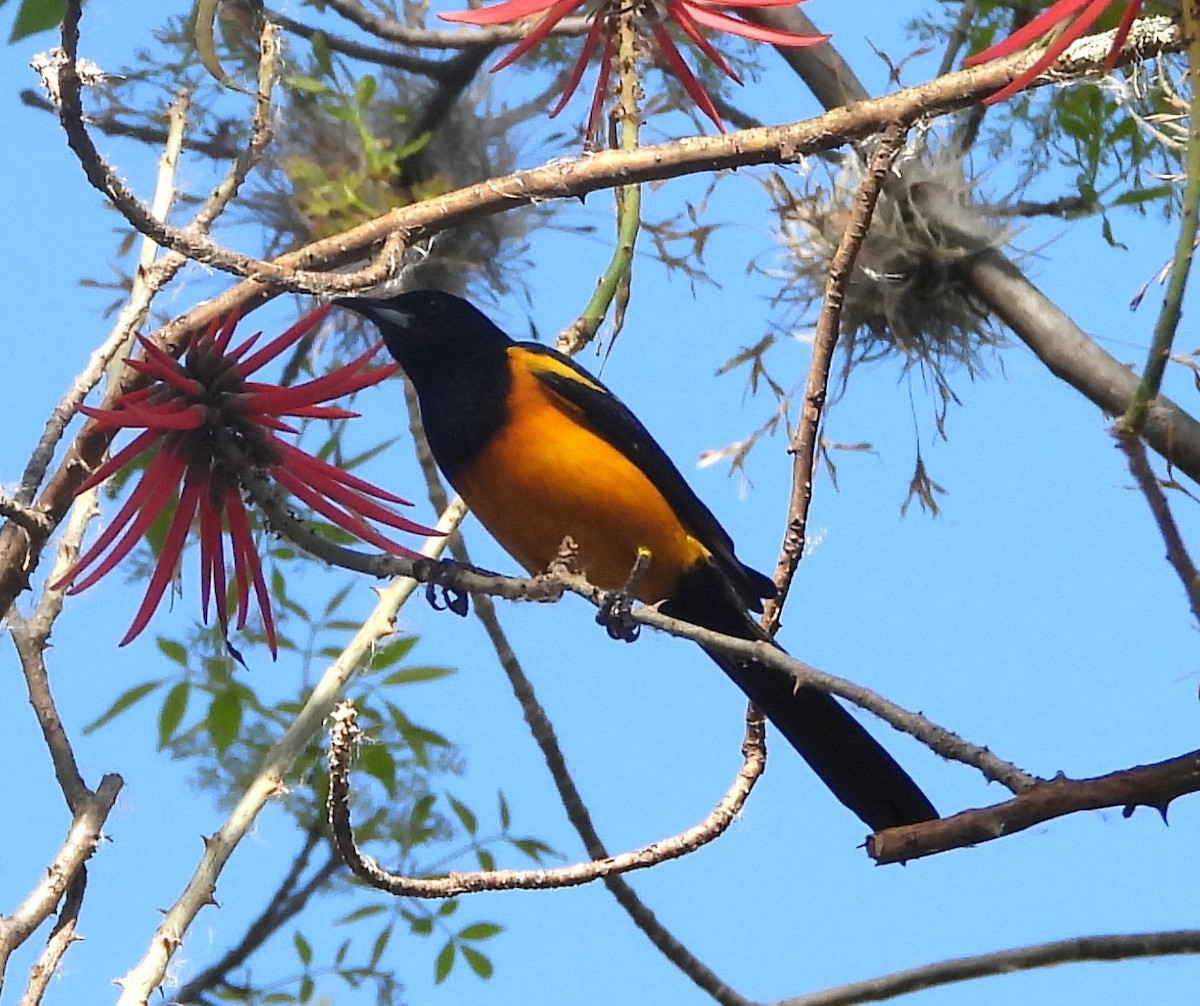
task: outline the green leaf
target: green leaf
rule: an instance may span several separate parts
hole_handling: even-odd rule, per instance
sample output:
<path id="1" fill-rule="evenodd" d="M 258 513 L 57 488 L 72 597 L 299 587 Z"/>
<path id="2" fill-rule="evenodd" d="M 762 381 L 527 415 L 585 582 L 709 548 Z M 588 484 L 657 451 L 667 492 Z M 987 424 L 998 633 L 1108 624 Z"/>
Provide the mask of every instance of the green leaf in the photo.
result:
<path id="1" fill-rule="evenodd" d="M 506 832 L 509 828 L 511 824 L 511 818 L 510 809 L 506 799 L 502 791 L 498 791 L 498 806 L 499 818 L 502 830 Z"/>
<path id="2" fill-rule="evenodd" d="M 358 765 L 365 772 L 381 782 L 390 797 L 395 796 L 396 778 L 396 766 L 394 758 L 386 748 L 379 744 L 369 744 L 363 746 L 359 752 Z"/>
<path id="3" fill-rule="evenodd" d="M 433 681 L 454 675 L 457 671 L 453 668 L 425 666 L 402 669 L 394 672 L 383 679 L 382 684 L 386 686 L 408 684 Z"/>
<path id="4" fill-rule="evenodd" d="M 459 948 L 464 958 L 475 974 L 482 979 L 489 979 L 493 973 L 493 965 L 489 958 L 473 947 L 464 945 Z"/>
<path id="5" fill-rule="evenodd" d="M 385 906 L 380 904 L 375 904 L 362 907 L 351 912 L 336 920 L 337 924 L 345 924 L 354 922 L 383 913 L 387 910 Z"/>
<path id="6" fill-rule="evenodd" d="M 159 649 L 168 659 L 184 668 L 188 668 L 188 649 L 178 641 L 159 636 L 156 640 L 156 644 Z"/>
<path id="7" fill-rule="evenodd" d="M 406 656 L 416 644 L 419 637 L 415 636 L 405 636 L 396 638 L 385 644 L 377 647 L 372 655 L 371 666 L 373 670 L 381 670 L 393 665 Z"/>
<path id="8" fill-rule="evenodd" d="M 442 902 L 437 911 L 437 916 L 442 917 L 448 917 L 455 914 L 459 906 L 458 899 L 451 898 Z"/>
<path id="9" fill-rule="evenodd" d="M 315 990 L 315 984 L 311 976 L 306 975 L 301 979 L 298 997 L 299 1001 L 303 1003 L 310 1001 Z"/>
<path id="10" fill-rule="evenodd" d="M 15 18 L 8 41 L 11 44 L 31 35 L 57 27 L 63 20 L 66 8 L 65 0 L 23 0 Z"/>
<path id="11" fill-rule="evenodd" d="M 497 924 L 488 922 L 473 923 L 466 927 L 457 934 L 458 938 L 463 940 L 478 941 L 489 939 L 503 932 L 503 927 Z"/>
<path id="12" fill-rule="evenodd" d="M 534 862 L 543 863 L 548 856 L 556 854 L 553 848 L 538 840 L 530 838 L 518 839 L 510 839 L 511 844 Z"/>
<path id="13" fill-rule="evenodd" d="M 464 804 L 452 796 L 448 795 L 447 798 L 454 813 L 468 834 L 474 836 L 477 830 L 478 822 L 476 815 Z"/>
<path id="14" fill-rule="evenodd" d="M 158 718 L 158 750 L 165 748 L 177 731 L 186 711 L 190 694 L 190 682 L 180 681 L 169 690 L 163 702 Z"/>
<path id="15" fill-rule="evenodd" d="M 476 858 L 480 869 L 486 872 L 492 872 L 497 868 L 493 854 L 488 849 L 476 849 Z"/>
<path id="16" fill-rule="evenodd" d="M 370 958 L 370 968 L 376 968 L 384 953 L 390 940 L 393 930 L 393 926 L 389 924 L 379 934 L 374 941 Z"/>
<path id="17" fill-rule="evenodd" d="M 219 753 L 223 753 L 239 734 L 242 716 L 242 702 L 238 694 L 232 689 L 217 694 L 210 703 L 205 723 L 211 740 Z"/>
<path id="18" fill-rule="evenodd" d="M 306 968 L 311 965 L 313 954 L 311 945 L 307 939 L 298 931 L 293 934 L 293 942 L 299 959 Z"/>
<path id="19" fill-rule="evenodd" d="M 326 96 L 333 93 L 332 89 L 325 82 L 315 78 L 304 76 L 287 76 L 284 82 L 288 88 L 316 96 Z"/>
<path id="20" fill-rule="evenodd" d="M 321 72 L 332 81 L 336 79 L 333 66 L 331 53 L 326 36 L 322 31 L 316 29 L 309 39 L 314 59 Z"/>
<path id="21" fill-rule="evenodd" d="M 430 916 L 425 917 L 415 918 L 411 920 L 410 925 L 411 930 L 414 934 L 423 935 L 429 935 L 433 929 L 433 918 Z"/>
<path id="22" fill-rule="evenodd" d="M 436 959 L 435 966 L 435 981 L 440 985 L 450 974 L 454 964 L 456 948 L 454 942 L 449 942 L 443 946 Z"/>
<path id="23" fill-rule="evenodd" d="M 355 89 L 355 101 L 359 109 L 365 109 L 377 92 L 377 81 L 374 75 L 369 74 L 365 74 L 356 82 Z"/>
<path id="24" fill-rule="evenodd" d="M 134 686 L 122 693 L 100 717 L 83 727 L 83 734 L 91 734 L 143 699 L 164 683 L 163 678 L 155 681 L 150 681 Z"/>

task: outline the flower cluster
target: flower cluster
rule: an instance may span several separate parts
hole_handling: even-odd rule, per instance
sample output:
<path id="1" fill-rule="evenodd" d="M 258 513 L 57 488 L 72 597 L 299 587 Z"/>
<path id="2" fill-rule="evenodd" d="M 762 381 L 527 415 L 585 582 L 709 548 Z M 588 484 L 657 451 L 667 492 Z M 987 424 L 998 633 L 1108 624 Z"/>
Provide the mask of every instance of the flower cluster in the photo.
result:
<path id="1" fill-rule="evenodd" d="M 1060 0 L 1005 39 L 964 61 L 964 66 L 972 66 L 1005 56 L 1038 42 L 1057 26 L 1068 26 L 1047 47 L 1041 57 L 1007 86 L 983 102 L 990 105 L 1004 100 L 1023 89 L 1056 61 L 1068 47 L 1087 32 L 1106 10 L 1113 6 L 1113 0 Z M 1125 7 L 1105 65 L 1108 70 L 1114 67 L 1121 48 L 1143 4 L 1143 0 L 1123 0 Z"/>
<path id="2" fill-rule="evenodd" d="M 226 544 L 228 534 L 237 609 L 236 628 L 245 628 L 253 589 L 273 656 L 278 649 L 269 596 L 243 494 L 242 471 L 260 472 L 343 530 L 388 552 L 415 558 L 417 554 L 371 527 L 369 520 L 420 536 L 437 532 L 398 515 L 382 503 L 409 505 L 407 501 L 303 451 L 276 434 L 299 432 L 283 418 L 350 419 L 357 414 L 324 403 L 370 386 L 393 374 L 398 366 L 368 367 L 381 344 L 327 375 L 290 387 L 250 381 L 249 377 L 309 333 L 327 315 L 329 304 L 306 315 L 286 332 L 252 353 L 261 332 L 228 349 L 238 319 L 236 312 L 194 338 L 179 361 L 143 336 L 138 338 L 146 355 L 126 362 L 151 382 L 118 398 L 109 409 L 80 408 L 102 428 L 141 429 L 137 437 L 96 470 L 77 491 L 86 491 L 144 456 L 149 459 L 141 479 L 103 534 L 54 585 L 73 594 L 86 589 L 112 570 L 137 544 L 160 515 L 170 514 L 165 536 L 142 603 L 120 645 L 130 642 L 146 627 L 174 574 L 193 522 L 198 526 L 202 612 L 206 621 L 212 600 L 223 631 L 228 632 Z"/>
<path id="3" fill-rule="evenodd" d="M 795 6 L 805 0 L 635 0 L 634 6 L 655 41 L 670 72 L 677 77 L 690 98 L 722 132 L 725 128 L 714 103 L 682 56 L 667 27 L 672 22 L 715 66 L 740 85 L 741 77 L 704 35 L 702 28 L 722 31 L 773 45 L 800 47 L 825 43 L 830 36 L 798 34 L 764 27 L 724 12 L 731 8 Z M 536 15 L 541 16 L 523 39 L 491 69 L 498 70 L 510 65 L 546 38 L 563 18 L 579 8 L 587 8 L 589 0 L 509 0 L 488 8 L 438 14 L 444 21 L 489 26 L 518 21 Z M 613 25 L 615 17 L 629 7 L 624 0 L 600 0 L 590 9 L 591 25 L 564 92 L 550 116 L 557 115 L 573 95 L 591 58 L 600 50 L 598 77 L 587 125 L 588 136 L 596 132 L 612 66 L 615 47 Z"/>

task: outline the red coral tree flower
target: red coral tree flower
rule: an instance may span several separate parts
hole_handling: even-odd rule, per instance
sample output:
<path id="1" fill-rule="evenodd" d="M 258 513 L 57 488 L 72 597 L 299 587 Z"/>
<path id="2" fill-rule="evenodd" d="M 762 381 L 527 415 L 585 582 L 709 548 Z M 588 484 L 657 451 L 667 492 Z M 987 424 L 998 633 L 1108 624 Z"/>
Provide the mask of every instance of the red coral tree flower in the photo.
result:
<path id="1" fill-rule="evenodd" d="M 1060 0 L 1007 38 L 964 61 L 964 66 L 970 67 L 1003 57 L 1038 42 L 1058 25 L 1070 25 L 1049 44 L 1040 58 L 1008 85 L 985 100 L 984 104 L 989 105 L 1002 101 L 1023 89 L 1057 60 L 1068 47 L 1087 32 L 1106 10 L 1113 5 L 1113 0 Z M 1116 64 L 1120 51 L 1143 4 L 1143 0 L 1125 0 L 1126 5 L 1104 66 L 1110 71 Z"/>
<path id="2" fill-rule="evenodd" d="M 705 36 L 702 29 L 722 31 L 756 41 L 782 46 L 803 47 L 827 42 L 829 35 L 803 35 L 764 27 L 724 12 L 729 8 L 794 6 L 806 0 L 634 0 L 661 52 L 670 72 L 677 77 L 688 95 L 722 133 L 725 128 L 713 102 L 683 58 L 666 26 L 671 21 L 715 66 L 740 85 L 741 77 Z M 438 14 L 441 19 L 451 22 L 487 26 L 515 22 L 534 15 L 542 15 L 524 38 L 492 68 L 493 72 L 510 65 L 546 38 L 562 19 L 576 9 L 587 7 L 589 0 L 509 0 L 488 8 Z M 600 0 L 590 11 L 592 22 L 563 94 L 549 116 L 554 117 L 563 109 L 579 85 L 588 63 L 602 43 L 597 83 L 587 124 L 588 136 L 596 132 L 613 61 L 615 42 L 611 21 L 628 6 L 625 0 Z"/>
<path id="3" fill-rule="evenodd" d="M 225 535 L 228 539 L 237 605 L 236 629 L 245 628 L 252 586 L 272 655 L 277 656 L 277 641 L 269 596 L 243 495 L 241 469 L 244 464 L 271 478 L 290 493 L 343 530 L 390 553 L 418 559 L 415 552 L 379 533 L 368 520 L 421 536 L 439 533 L 399 515 L 380 502 L 410 506 L 408 501 L 305 452 L 276 435 L 299 432 L 283 418 L 346 419 L 358 414 L 324 403 L 375 384 L 396 372 L 397 365 L 369 367 L 382 342 L 328 375 L 290 387 L 250 381 L 249 377 L 312 330 L 330 310 L 329 304 L 310 312 L 284 333 L 251 354 L 261 332 L 228 350 L 239 315 L 216 320 L 204 334 L 194 337 L 180 361 L 139 335 L 146 356 L 126 362 L 153 383 L 119 397 L 110 409 L 80 408 L 102 428 L 142 429 L 133 441 L 102 464 L 77 490 L 90 490 L 141 456 L 150 458 L 136 487 L 99 538 L 53 586 L 79 594 L 112 570 L 134 547 L 158 517 L 178 498 L 143 601 L 120 645 L 128 644 L 147 626 L 174 573 L 193 522 L 198 527 L 202 613 L 206 622 L 212 600 L 222 629 L 228 635 Z"/>

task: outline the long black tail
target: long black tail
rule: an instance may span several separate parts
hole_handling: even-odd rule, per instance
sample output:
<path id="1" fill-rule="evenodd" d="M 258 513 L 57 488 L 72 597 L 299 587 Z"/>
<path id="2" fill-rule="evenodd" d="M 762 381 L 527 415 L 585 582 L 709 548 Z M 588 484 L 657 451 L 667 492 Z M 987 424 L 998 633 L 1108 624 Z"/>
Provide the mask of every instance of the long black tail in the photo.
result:
<path id="1" fill-rule="evenodd" d="M 912 778 L 844 707 L 831 695 L 809 686 L 796 688 L 791 675 L 760 663 L 738 659 L 704 648 L 708 654 L 761 710 L 839 800 L 874 831 L 938 818 L 939 814 Z M 662 612 L 725 634 L 747 639 L 768 639 L 759 626 L 729 598 L 728 589 L 687 590 L 661 606 Z"/>

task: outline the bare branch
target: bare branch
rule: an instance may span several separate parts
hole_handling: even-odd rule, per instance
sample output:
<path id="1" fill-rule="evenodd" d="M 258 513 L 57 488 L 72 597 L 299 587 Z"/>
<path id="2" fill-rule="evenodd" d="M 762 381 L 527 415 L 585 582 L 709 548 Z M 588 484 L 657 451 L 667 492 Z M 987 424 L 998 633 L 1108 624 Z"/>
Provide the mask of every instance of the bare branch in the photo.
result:
<path id="1" fill-rule="evenodd" d="M 1011 800 L 986 808 L 964 811 L 954 816 L 917 825 L 892 828 L 869 837 L 866 851 L 879 865 L 903 862 L 1000 838 L 1067 814 L 1110 807 L 1122 807 L 1127 818 L 1137 805 L 1157 808 L 1165 819 L 1169 803 L 1184 794 L 1200 791 L 1200 751 L 1193 752 L 1158 763 L 1117 771 L 1098 777 L 1076 780 L 1060 775 L 1050 780 L 1041 781 Z"/>
<path id="2" fill-rule="evenodd" d="M 1114 432 L 1118 443 L 1126 455 L 1130 470 L 1151 511 L 1166 548 L 1166 559 L 1177 574 L 1183 586 L 1194 618 L 1200 623 L 1200 574 L 1192 560 L 1173 516 L 1160 482 L 1151 468 L 1143 442 L 1137 434 L 1127 432 L 1119 422 Z"/>
<path id="3" fill-rule="evenodd" d="M 1171 931 L 1077 937 L 969 957 L 944 960 L 930 965 L 779 1001 L 775 1006 L 846 1006 L 889 999 L 920 990 L 983 977 L 1086 961 L 1115 961 L 1136 958 L 1200 953 L 1200 930 Z"/>
<path id="4" fill-rule="evenodd" d="M 86 865 L 79 870 L 69 886 L 58 913 L 58 918 L 52 929 L 42 953 L 30 970 L 30 977 L 18 1006 L 40 1006 L 50 981 L 54 976 L 67 950 L 73 943 L 82 938 L 76 932 L 78 917 L 86 887 Z"/>
<path id="5" fill-rule="evenodd" d="M 10 955 L 51 915 L 79 875 L 85 863 L 94 853 L 101 839 L 101 831 L 124 782 L 119 775 L 111 774 L 103 777 L 95 794 L 89 794 L 79 801 L 66 839 L 46 871 L 45 875 L 10 916 L 0 917 L 0 980 L 5 972 Z"/>
<path id="6" fill-rule="evenodd" d="M 783 609 L 796 571 L 803 556 L 820 432 L 834 352 L 840 331 L 842 307 L 858 254 L 869 229 L 871 219 L 886 177 L 906 135 L 904 127 L 892 125 L 880 136 L 869 170 L 864 176 L 852 207 L 849 220 L 830 263 L 822 309 L 817 322 L 799 426 L 787 449 L 793 458 L 791 487 L 784 537 L 773 579 L 778 590 L 777 597 L 768 601 L 763 619 L 764 627 L 773 635 L 779 628 Z"/>

